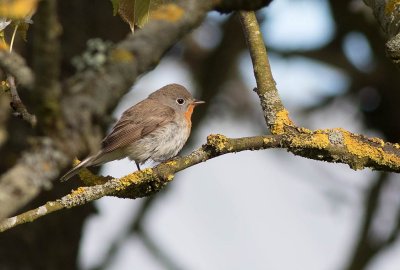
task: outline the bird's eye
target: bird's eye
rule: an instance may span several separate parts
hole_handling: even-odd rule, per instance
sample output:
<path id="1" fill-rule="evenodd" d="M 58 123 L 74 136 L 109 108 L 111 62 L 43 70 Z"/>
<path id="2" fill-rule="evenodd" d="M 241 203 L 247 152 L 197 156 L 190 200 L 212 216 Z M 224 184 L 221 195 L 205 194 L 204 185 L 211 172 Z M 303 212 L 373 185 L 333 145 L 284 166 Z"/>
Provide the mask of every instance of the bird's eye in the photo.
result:
<path id="1" fill-rule="evenodd" d="M 181 98 L 179 98 L 175 101 L 180 105 L 183 105 L 185 102 L 185 100 Z"/>

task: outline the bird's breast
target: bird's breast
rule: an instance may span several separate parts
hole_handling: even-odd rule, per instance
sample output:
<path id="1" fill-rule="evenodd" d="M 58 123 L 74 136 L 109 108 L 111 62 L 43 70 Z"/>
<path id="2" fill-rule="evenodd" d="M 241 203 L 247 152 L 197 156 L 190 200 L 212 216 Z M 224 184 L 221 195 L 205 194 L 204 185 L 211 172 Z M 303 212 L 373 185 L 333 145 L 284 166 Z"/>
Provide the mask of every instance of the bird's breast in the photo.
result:
<path id="1" fill-rule="evenodd" d="M 190 128 L 187 123 L 183 120 L 181 115 L 180 117 L 163 126 L 158 128 L 133 144 L 129 147 L 128 151 L 130 159 L 134 160 L 141 163 L 149 159 L 159 162 L 170 159 L 178 154 L 186 142 L 190 134 Z"/>
<path id="2" fill-rule="evenodd" d="M 185 118 L 187 123 L 190 129 L 191 127 L 191 117 L 195 106 L 194 104 L 190 104 L 188 107 L 187 111 L 185 113 Z"/>

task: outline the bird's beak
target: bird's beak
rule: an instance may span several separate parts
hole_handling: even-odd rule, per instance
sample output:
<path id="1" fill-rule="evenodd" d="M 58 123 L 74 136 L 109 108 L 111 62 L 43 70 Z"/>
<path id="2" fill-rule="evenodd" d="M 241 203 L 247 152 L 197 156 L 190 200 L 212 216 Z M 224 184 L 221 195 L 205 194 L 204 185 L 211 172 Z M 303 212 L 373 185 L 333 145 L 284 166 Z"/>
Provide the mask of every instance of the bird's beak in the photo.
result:
<path id="1" fill-rule="evenodd" d="M 193 103 L 196 107 L 198 105 L 206 103 L 204 102 L 206 101 L 196 100 L 197 99 L 193 100 Z"/>

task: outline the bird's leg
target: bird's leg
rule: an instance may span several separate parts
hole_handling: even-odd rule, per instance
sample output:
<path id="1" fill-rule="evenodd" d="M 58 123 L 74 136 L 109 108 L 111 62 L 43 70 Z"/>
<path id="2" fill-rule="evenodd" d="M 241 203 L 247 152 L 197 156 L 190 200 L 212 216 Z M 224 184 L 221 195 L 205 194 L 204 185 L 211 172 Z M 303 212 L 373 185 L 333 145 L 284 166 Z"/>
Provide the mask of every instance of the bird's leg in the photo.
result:
<path id="1" fill-rule="evenodd" d="M 137 167 L 138 171 L 141 171 L 140 167 L 138 162 L 135 161 L 135 163 Z"/>

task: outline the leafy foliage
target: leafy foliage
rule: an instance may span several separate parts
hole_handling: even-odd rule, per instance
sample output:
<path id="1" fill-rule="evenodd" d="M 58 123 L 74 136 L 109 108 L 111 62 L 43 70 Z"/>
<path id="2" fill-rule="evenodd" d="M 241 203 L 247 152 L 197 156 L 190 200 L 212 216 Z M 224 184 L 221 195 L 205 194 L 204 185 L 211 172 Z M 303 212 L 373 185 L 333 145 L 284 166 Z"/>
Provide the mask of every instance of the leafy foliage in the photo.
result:
<path id="1" fill-rule="evenodd" d="M 113 7 L 113 11 L 114 15 L 118 14 L 128 23 L 130 27 L 132 32 L 134 32 L 135 26 L 141 28 L 148 22 L 150 12 L 156 9 L 163 4 L 163 0 L 111 0 Z"/>

